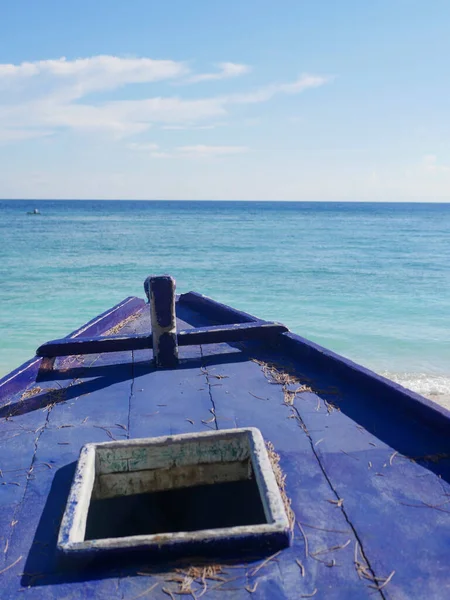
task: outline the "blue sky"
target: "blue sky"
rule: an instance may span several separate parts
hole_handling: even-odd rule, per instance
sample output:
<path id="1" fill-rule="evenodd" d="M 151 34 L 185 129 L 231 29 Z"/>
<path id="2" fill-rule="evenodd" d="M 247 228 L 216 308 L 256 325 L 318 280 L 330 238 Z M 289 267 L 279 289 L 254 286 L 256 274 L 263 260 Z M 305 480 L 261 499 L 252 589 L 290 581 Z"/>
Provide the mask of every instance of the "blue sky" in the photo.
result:
<path id="1" fill-rule="evenodd" d="M 0 26 L 0 198 L 94 198 L 175 199 L 450 201 L 450 35 L 450 2 L 446 0 L 375 0 L 271 0 L 164 0 L 93 1 L 77 0 L 2 0 Z"/>

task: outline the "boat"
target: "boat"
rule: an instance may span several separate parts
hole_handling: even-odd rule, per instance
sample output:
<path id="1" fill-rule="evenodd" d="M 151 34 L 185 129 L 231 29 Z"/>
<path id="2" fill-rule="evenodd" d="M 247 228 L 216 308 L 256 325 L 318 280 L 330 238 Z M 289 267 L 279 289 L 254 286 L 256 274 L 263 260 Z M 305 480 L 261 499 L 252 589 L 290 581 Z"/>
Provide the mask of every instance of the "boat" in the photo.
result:
<path id="1" fill-rule="evenodd" d="M 28 211 L 27 214 L 30 215 L 39 215 L 41 214 L 39 210 L 39 209 L 36 208 L 31 211 Z"/>
<path id="2" fill-rule="evenodd" d="M 192 291 L 177 296 L 171 276 L 151 276 L 145 282 L 146 298 L 129 297 L 65 337 L 42 344 L 34 357 L 0 381 L 0 501 L 1 595 L 2 599 L 137 598 L 296 599 L 446 599 L 450 597 L 450 414 L 446 409 L 291 331 L 279 323 L 266 321 Z"/>

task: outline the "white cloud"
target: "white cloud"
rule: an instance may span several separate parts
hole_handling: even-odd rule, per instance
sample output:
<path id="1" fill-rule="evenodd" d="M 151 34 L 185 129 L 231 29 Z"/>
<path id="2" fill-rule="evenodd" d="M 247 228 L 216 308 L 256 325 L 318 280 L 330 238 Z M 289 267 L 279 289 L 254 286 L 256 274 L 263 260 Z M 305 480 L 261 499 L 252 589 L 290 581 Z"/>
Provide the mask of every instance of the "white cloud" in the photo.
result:
<path id="1" fill-rule="evenodd" d="M 331 81 L 334 78 L 329 76 L 328 77 L 312 75 L 310 74 L 302 74 L 297 80 L 292 83 L 278 85 L 278 91 L 283 93 L 290 94 L 295 94 L 300 93 L 308 89 L 319 87 Z"/>
<path id="2" fill-rule="evenodd" d="M 194 75 L 188 78 L 186 82 L 195 83 L 204 81 L 219 80 L 241 76 L 250 72 L 251 71 L 251 67 L 247 65 L 229 62 L 223 62 L 218 64 L 219 71 L 214 73 L 206 73 Z"/>
<path id="3" fill-rule="evenodd" d="M 171 153 L 162 151 L 157 151 L 159 152 L 153 152 L 149 155 L 153 158 L 159 158 L 163 159 L 168 158 L 172 158 L 173 156 Z"/>
<path id="4" fill-rule="evenodd" d="M 247 152 L 248 148 L 244 146 L 226 146 L 204 145 L 192 145 L 190 146 L 181 146 L 176 148 L 176 152 L 179 156 L 195 158 L 207 158 L 240 154 Z"/>
<path id="5" fill-rule="evenodd" d="M 54 98 L 27 102 L 10 107 L 0 107 L 0 131 L 13 129 L 36 128 L 69 129 L 83 132 L 96 131 L 109 132 L 118 137 L 125 137 L 146 131 L 155 123 L 175 124 L 190 121 L 200 121 L 225 115 L 226 111 L 222 101 L 214 98 L 209 99 L 187 100 L 175 97 L 164 98 L 158 97 L 141 100 L 110 101 L 100 105 L 55 101 Z"/>
<path id="6" fill-rule="evenodd" d="M 423 157 L 422 161 L 422 165 L 424 169 L 427 173 L 434 173 L 432 174 L 441 173 L 446 173 L 450 172 L 450 165 L 447 165 L 438 163 L 438 157 L 433 154 L 428 154 Z"/>
<path id="7" fill-rule="evenodd" d="M 161 151 L 159 145 L 155 143 L 145 143 L 135 142 L 127 144 L 127 148 L 133 151 L 137 151 L 148 155 L 153 158 L 172 158 L 173 155 L 169 152 Z"/>
<path id="8" fill-rule="evenodd" d="M 273 84 L 248 93 L 198 98 L 166 97 L 154 96 L 141 99 L 107 100 L 101 102 L 89 99 L 89 95 L 95 92 L 108 92 L 130 84 L 158 82 L 164 80 L 182 80 L 189 71 L 183 62 L 145 58 L 123 58 L 112 56 L 95 56 L 91 58 L 46 60 L 18 64 L 0 64 L 0 140 L 11 141 L 47 135 L 63 130 L 83 132 L 104 132 L 119 138 L 138 134 L 146 131 L 156 123 L 167 128 L 210 128 L 215 126 L 207 122 L 225 117 L 233 105 L 264 102 L 279 94 L 297 94 L 309 88 L 320 86 L 328 82 L 329 78 L 305 74 L 292 83 Z M 218 79 L 234 77 L 248 72 L 249 66 L 233 63 L 221 63 L 219 72 L 197 75 L 197 80 Z"/>
<path id="9" fill-rule="evenodd" d="M 153 151 L 158 149 L 159 145 L 155 143 L 139 143 L 133 142 L 135 143 L 131 143 L 127 144 L 127 147 L 132 150 L 143 151 Z"/>
<path id="10" fill-rule="evenodd" d="M 25 62 L 18 65 L 8 64 L 0 64 L 0 86 L 6 86 L 10 87 L 31 78 L 39 78 L 43 81 L 53 80 L 56 84 L 62 86 L 66 97 L 78 98 L 95 91 L 114 89 L 130 83 L 143 83 L 154 82 L 179 77 L 186 74 L 189 70 L 183 63 L 170 60 L 156 60 L 148 58 L 125 58 L 103 55 L 93 57 L 68 60 L 64 57 L 54 60 L 46 60 L 31 62 Z"/>
<path id="11" fill-rule="evenodd" d="M 212 123 L 205 125 L 184 124 L 168 125 L 163 125 L 161 128 L 165 130 L 211 130 L 224 125 L 224 123 Z"/>
<path id="12" fill-rule="evenodd" d="M 208 158 L 215 158 L 241 154 L 247 152 L 248 148 L 244 146 L 239 146 L 199 145 L 178 146 L 171 151 L 160 151 L 158 144 L 137 143 L 127 144 L 127 147 L 133 150 L 138 150 L 147 151 L 152 158 L 176 158 L 180 159 L 189 158 L 201 159 Z"/>
<path id="13" fill-rule="evenodd" d="M 251 92 L 235 94 L 228 97 L 227 101 L 231 103 L 239 104 L 258 103 L 267 101 L 279 94 L 298 94 L 308 89 L 319 87 L 331 82 L 333 78 L 326 76 L 318 76 L 307 74 L 302 74 L 298 79 L 291 83 L 279 84 L 272 84 Z"/>
<path id="14" fill-rule="evenodd" d="M 50 136 L 54 133 L 51 131 L 40 129 L 30 129 L 26 130 L 14 129 L 6 129 L 2 130 L 0 127 L 0 144 L 2 144 L 29 139 L 47 137 L 45 136 Z"/>

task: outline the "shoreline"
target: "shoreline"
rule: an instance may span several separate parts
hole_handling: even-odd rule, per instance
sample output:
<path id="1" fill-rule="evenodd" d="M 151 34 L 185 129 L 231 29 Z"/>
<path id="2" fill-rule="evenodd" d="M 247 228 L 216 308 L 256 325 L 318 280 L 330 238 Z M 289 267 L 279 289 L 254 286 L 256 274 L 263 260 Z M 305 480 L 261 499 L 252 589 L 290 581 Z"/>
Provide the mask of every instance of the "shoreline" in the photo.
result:
<path id="1" fill-rule="evenodd" d="M 432 394 L 428 395 L 421 394 L 421 395 L 435 403 L 448 410 L 450 410 L 450 394 L 442 394 L 436 395 Z"/>

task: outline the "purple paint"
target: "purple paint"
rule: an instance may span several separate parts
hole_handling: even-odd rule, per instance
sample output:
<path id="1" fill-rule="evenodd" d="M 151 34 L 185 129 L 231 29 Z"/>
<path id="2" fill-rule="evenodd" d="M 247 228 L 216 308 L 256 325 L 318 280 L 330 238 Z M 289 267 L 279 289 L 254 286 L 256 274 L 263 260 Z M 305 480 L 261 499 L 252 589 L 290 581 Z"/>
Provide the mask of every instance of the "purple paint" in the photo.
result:
<path id="1" fill-rule="evenodd" d="M 84 335 L 100 335 L 134 313 L 145 305 L 142 299 L 135 297 L 129 297 L 124 300 L 93 319 L 71 333 L 67 337 L 72 338 Z M 0 380 L 0 399 L 4 400 L 36 381 L 36 377 L 38 373 L 41 362 L 41 358 L 35 357 L 22 365 Z"/>
<path id="2" fill-rule="evenodd" d="M 153 342 L 153 353 L 156 366 L 165 367 L 172 367 L 176 365 L 178 361 L 178 347 L 176 327 L 175 302 L 175 281 L 171 276 L 153 276 L 146 280 L 150 293 L 150 307 Z"/>
<path id="3" fill-rule="evenodd" d="M 155 305 L 155 311 L 158 325 L 163 328 L 170 327 L 174 321 L 174 313 L 173 309 L 175 298 L 175 280 L 170 276 L 151 276 L 149 279 L 150 296 L 153 296 Z"/>

